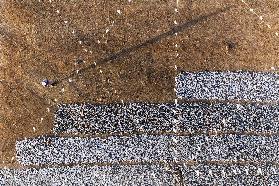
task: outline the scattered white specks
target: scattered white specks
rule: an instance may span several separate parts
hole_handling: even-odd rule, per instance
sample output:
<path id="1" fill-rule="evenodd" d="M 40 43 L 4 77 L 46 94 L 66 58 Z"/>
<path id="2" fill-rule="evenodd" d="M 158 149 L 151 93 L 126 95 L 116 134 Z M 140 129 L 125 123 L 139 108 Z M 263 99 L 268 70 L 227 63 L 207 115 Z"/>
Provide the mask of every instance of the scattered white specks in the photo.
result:
<path id="1" fill-rule="evenodd" d="M 175 143 L 179 142 L 178 141 L 175 137 L 172 137 L 172 141 Z"/>
<path id="2" fill-rule="evenodd" d="M 77 75 L 79 72 L 79 70 L 76 70 Z"/>
<path id="3" fill-rule="evenodd" d="M 226 173 L 224 169 L 222 171 L 222 177 L 226 177 Z"/>
<path id="4" fill-rule="evenodd" d="M 261 168 L 258 168 L 257 173 L 258 175 L 262 175 L 262 171 Z"/>
<path id="5" fill-rule="evenodd" d="M 79 44 L 82 44 L 82 41 L 78 41 Z"/>
<path id="6" fill-rule="evenodd" d="M 58 10 L 55 11 L 59 14 L 61 12 Z"/>
<path id="7" fill-rule="evenodd" d="M 279 33 L 277 32 L 274 33 L 276 34 L 274 35 L 279 36 Z"/>
<path id="8" fill-rule="evenodd" d="M 179 23 L 175 20 L 174 19 L 174 24 L 178 25 L 177 24 Z"/>
<path id="9" fill-rule="evenodd" d="M 245 169 L 246 176 L 247 175 L 249 175 L 249 169 Z"/>
<path id="10" fill-rule="evenodd" d="M 46 86 L 47 86 L 47 82 L 43 81 L 42 80 L 41 85 Z"/>
<path id="11" fill-rule="evenodd" d="M 104 73 L 103 72 L 100 68 L 100 73 Z"/>
<path id="12" fill-rule="evenodd" d="M 63 22 L 66 24 L 69 22 L 66 20 Z"/>
<path id="13" fill-rule="evenodd" d="M 227 122 L 227 121 L 224 117 L 222 120 L 223 125 L 224 124 L 228 123 Z"/>
<path id="14" fill-rule="evenodd" d="M 100 44 L 100 40 L 97 40 L 97 43 Z"/>
<path id="15" fill-rule="evenodd" d="M 33 129 L 34 133 L 36 130 L 36 128 L 34 126 Z"/>
<path id="16" fill-rule="evenodd" d="M 72 30 L 72 34 L 75 34 L 75 30 Z"/>
<path id="17" fill-rule="evenodd" d="M 118 9 L 117 12 L 119 14 L 121 14 L 121 10 Z"/>
<path id="18" fill-rule="evenodd" d="M 63 87 L 61 90 L 62 94 L 65 90 Z"/>
<path id="19" fill-rule="evenodd" d="M 69 78 L 68 81 L 68 82 L 72 83 L 70 82 L 73 82 L 73 79 Z"/>
<path id="20" fill-rule="evenodd" d="M 243 108 L 244 107 L 240 104 L 236 104 L 236 108 L 239 110 L 242 110 Z"/>
<path id="21" fill-rule="evenodd" d="M 89 51 L 85 48 L 84 47 L 83 51 L 87 52 Z"/>
<path id="22" fill-rule="evenodd" d="M 175 12 L 178 12 L 178 10 L 179 9 L 175 8 Z"/>
<path id="23" fill-rule="evenodd" d="M 44 119 L 45 118 L 40 118 L 40 122 L 42 122 Z"/>
<path id="24" fill-rule="evenodd" d="M 246 7 L 249 8 L 249 11 L 258 17 L 269 29 L 271 29 L 271 25 L 263 21 L 263 16 L 262 15 L 258 15 L 260 14 L 255 11 L 254 10 L 254 9 L 250 7 L 248 3 L 247 3 L 243 0 L 240 1 L 244 4 L 245 4 Z M 276 36 L 278 36 L 276 31 L 275 35 L 276 33 Z"/>
<path id="25" fill-rule="evenodd" d="M 109 29 L 105 29 L 107 30 L 104 32 L 108 33 L 109 31 Z"/>
<path id="26" fill-rule="evenodd" d="M 175 70 L 177 70 L 177 65 L 174 66 Z"/>
<path id="27" fill-rule="evenodd" d="M 277 172 L 274 167 L 271 167 L 270 171 L 271 170 L 273 174 L 277 174 L 278 170 Z"/>
<path id="28" fill-rule="evenodd" d="M 178 44 L 175 44 L 176 49 L 178 46 Z"/>
<path id="29" fill-rule="evenodd" d="M 92 54 L 93 53 L 90 49 L 89 53 Z"/>
<path id="30" fill-rule="evenodd" d="M 265 25 L 270 29 L 271 29 L 271 25 L 267 24 Z"/>
<path id="31" fill-rule="evenodd" d="M 129 3 L 133 1 L 132 0 L 128 0 Z"/>
<path id="32" fill-rule="evenodd" d="M 47 107 L 47 112 L 50 112 L 50 108 Z"/>
<path id="33" fill-rule="evenodd" d="M 58 101 L 55 97 L 54 101 L 57 102 Z"/>

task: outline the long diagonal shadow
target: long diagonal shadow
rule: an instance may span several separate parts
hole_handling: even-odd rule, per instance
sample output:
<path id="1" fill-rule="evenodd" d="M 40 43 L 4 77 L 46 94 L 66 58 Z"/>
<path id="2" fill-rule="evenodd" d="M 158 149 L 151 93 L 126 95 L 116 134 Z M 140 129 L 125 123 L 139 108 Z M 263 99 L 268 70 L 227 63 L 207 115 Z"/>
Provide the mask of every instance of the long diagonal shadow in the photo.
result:
<path id="1" fill-rule="evenodd" d="M 149 39 L 137 45 L 127 48 L 125 48 L 116 53 L 114 53 L 105 58 L 99 60 L 94 64 L 90 64 L 90 65 L 79 70 L 79 74 L 84 72 L 96 66 L 97 65 L 101 65 L 110 61 L 127 55 L 130 53 L 139 49 L 155 43 L 160 41 L 163 39 L 185 30 L 186 29 L 191 27 L 201 22 L 206 20 L 211 17 L 217 15 L 226 11 L 233 7 L 234 6 L 230 6 L 223 9 L 220 9 L 212 13 L 198 17 L 198 18 L 185 22 L 179 25 L 172 28 L 168 31 L 159 35 Z M 72 73 L 61 79 L 56 81 L 56 84 L 60 83 L 65 80 L 74 76 L 78 74 L 74 70 Z"/>

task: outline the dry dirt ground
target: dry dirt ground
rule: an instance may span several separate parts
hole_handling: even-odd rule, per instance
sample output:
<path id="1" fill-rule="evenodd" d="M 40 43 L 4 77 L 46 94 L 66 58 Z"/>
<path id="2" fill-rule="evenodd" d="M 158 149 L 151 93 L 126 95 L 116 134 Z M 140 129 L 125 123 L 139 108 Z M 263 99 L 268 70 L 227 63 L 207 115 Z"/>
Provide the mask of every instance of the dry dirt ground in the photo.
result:
<path id="1" fill-rule="evenodd" d="M 181 70 L 193 71 L 210 70 L 238 70 L 277 71 L 279 63 L 278 56 L 279 26 L 278 22 L 279 0 L 249 0 L 245 3 L 240 0 L 130 0 L 2 0 L 0 14 L 1 25 L 0 30 L 0 138 L 0 166 L 15 166 L 15 141 L 22 138 L 52 133 L 53 113 L 59 103 L 87 102 L 96 103 L 126 102 L 135 101 L 162 102 L 175 100 L 174 83 L 175 75 Z M 46 78 L 56 80 L 56 85 L 52 87 L 44 87 L 39 83 Z"/>

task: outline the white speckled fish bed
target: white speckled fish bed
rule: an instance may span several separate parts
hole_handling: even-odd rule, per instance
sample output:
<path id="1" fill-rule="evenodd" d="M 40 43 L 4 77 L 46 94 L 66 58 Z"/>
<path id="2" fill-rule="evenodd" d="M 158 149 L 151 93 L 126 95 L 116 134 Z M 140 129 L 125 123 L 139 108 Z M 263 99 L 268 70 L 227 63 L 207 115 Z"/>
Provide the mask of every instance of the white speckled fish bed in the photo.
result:
<path id="1" fill-rule="evenodd" d="M 173 132 L 175 129 L 177 132 L 210 131 L 221 130 L 219 131 L 252 132 L 272 132 L 277 133 L 279 130 L 279 105 L 245 104 L 221 103 L 199 103 L 159 104 L 137 103 L 131 103 L 129 104 L 111 104 L 105 105 L 83 104 L 63 104 L 58 106 L 55 116 L 54 132 L 59 133 L 84 133 L 88 134 L 111 133 L 119 133 L 123 132 L 128 133 L 144 132 L 148 133 L 165 132 Z"/>
<path id="2" fill-rule="evenodd" d="M 181 98 L 190 99 L 207 99 L 230 100 L 259 101 L 263 101 L 267 102 L 272 101 L 279 101 L 279 75 L 275 73 L 261 72 L 246 72 L 242 71 L 236 72 L 214 72 L 204 71 L 202 72 L 183 72 L 179 74 L 176 78 L 176 93 L 177 97 Z"/>
<path id="3" fill-rule="evenodd" d="M 278 162 L 279 150 L 278 146 L 279 138 L 276 136 L 270 137 L 238 135 L 208 136 L 204 135 L 198 136 L 174 136 L 170 135 L 164 136 L 142 135 L 133 135 L 129 137 L 120 137 L 112 136 L 104 139 L 98 138 L 86 138 L 74 137 L 70 138 L 58 137 L 41 137 L 19 141 L 16 142 L 17 160 L 24 165 L 62 164 L 81 163 L 115 163 L 123 161 L 159 161 L 176 159 L 177 160 L 196 160 L 200 161 L 215 160 L 234 160 L 263 161 Z"/>
<path id="4" fill-rule="evenodd" d="M 239 165 L 235 164 L 231 165 L 203 164 L 198 165 L 188 166 L 189 165 L 181 166 L 180 167 L 182 171 L 184 185 L 198 186 L 205 185 L 231 186 L 240 185 L 262 185 L 275 186 L 279 185 L 279 168 L 276 166 L 268 164 L 258 165 L 257 166 L 253 165 Z"/>
<path id="5" fill-rule="evenodd" d="M 137 131 L 156 131 L 161 130 L 172 131 L 173 120 L 177 118 L 176 117 L 174 107 L 174 105 L 170 104 L 156 104 L 134 103 L 128 104 L 112 104 L 106 105 L 80 104 L 67 104 L 59 105 L 57 110 L 55 114 L 55 118 L 54 131 L 58 133 L 63 132 L 98 133 L 127 132 L 126 133 Z"/>
<path id="6" fill-rule="evenodd" d="M 175 185 L 174 171 L 165 168 L 159 165 L 115 165 L 113 166 L 83 166 L 47 168 L 5 169 L 0 169 L 0 185 L 2 186 L 12 185 L 16 186 L 45 185 L 99 185 L 115 186 L 132 185 L 139 185 L 143 186 L 147 185 L 162 186 L 160 185 L 170 186 Z M 220 186 L 225 185 L 262 185 L 275 186 L 279 185 L 279 168 L 271 164 L 249 165 L 230 164 L 225 165 L 217 164 L 202 164 L 197 165 L 178 165 L 178 167 L 181 171 L 182 175 L 182 183 L 185 185 L 197 186 L 204 185 L 216 185 Z"/>
<path id="7" fill-rule="evenodd" d="M 136 185 L 141 185 L 148 186 L 153 185 L 157 186 L 166 185 L 166 186 L 175 185 L 173 175 L 163 167 L 159 165 L 128 165 L 130 166 L 122 165 L 115 165 L 113 166 L 83 166 L 67 167 L 45 168 L 35 169 L 37 168 L 17 169 L 0 169 L 0 185 L 7 186 L 13 185 L 14 186 L 28 186 L 32 185 L 37 186 L 47 185 L 52 186 L 57 185 L 75 185 L 77 186 L 94 185 L 98 186 L 103 185 L 109 186 Z"/>

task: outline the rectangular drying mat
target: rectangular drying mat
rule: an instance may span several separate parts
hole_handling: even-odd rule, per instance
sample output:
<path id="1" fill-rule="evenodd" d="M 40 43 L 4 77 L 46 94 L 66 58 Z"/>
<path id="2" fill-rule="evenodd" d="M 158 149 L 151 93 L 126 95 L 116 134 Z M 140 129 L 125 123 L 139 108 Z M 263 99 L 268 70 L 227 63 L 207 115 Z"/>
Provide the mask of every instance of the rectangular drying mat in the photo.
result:
<path id="1" fill-rule="evenodd" d="M 279 161 L 279 140 L 278 136 L 261 136 L 224 134 L 219 136 L 209 136 L 205 135 L 191 136 L 176 136 L 166 135 L 162 136 L 144 135 L 137 135 L 118 137 L 120 136 L 112 136 L 104 139 L 98 138 L 62 137 L 41 137 L 19 141 L 16 142 L 17 161 L 24 165 L 39 165 L 66 164 L 89 163 L 109 163 L 141 161 L 147 162 L 162 161 L 166 161 L 175 159 L 179 161 L 197 160 L 202 161 L 224 160 L 267 161 L 275 162 Z"/>
<path id="2" fill-rule="evenodd" d="M 248 72 L 244 71 L 232 72 L 217 72 L 203 71 L 201 72 L 183 72 L 179 74 L 176 78 L 176 93 L 177 97 L 182 99 L 186 99 L 221 100 L 232 100 L 255 101 L 265 101 L 263 102 L 279 101 L 279 75 L 275 73 L 263 72 Z"/>
<path id="3" fill-rule="evenodd" d="M 258 104 L 254 103 L 250 104 L 218 103 L 190 102 L 176 104 L 172 103 L 159 104 L 151 103 L 144 103 L 108 104 L 104 105 L 92 104 L 63 104 L 59 105 L 55 113 L 54 130 L 55 133 L 82 134 L 93 134 L 136 133 L 160 133 L 165 132 L 169 133 L 174 131 L 181 132 L 188 132 L 201 131 L 205 132 L 212 131 L 221 131 L 250 132 L 277 133 L 279 130 L 279 105 Z"/>
<path id="4" fill-rule="evenodd" d="M 113 186 L 120 185 L 142 185 L 146 186 L 153 185 L 173 185 L 175 184 L 173 175 L 163 167 L 159 165 L 114 165 L 112 166 L 74 166 L 70 167 L 66 166 L 43 168 L 36 168 L 14 169 L 0 169 L 0 185 L 2 186 L 12 185 L 16 186 L 27 185 L 85 185 L 109 185 Z"/>

